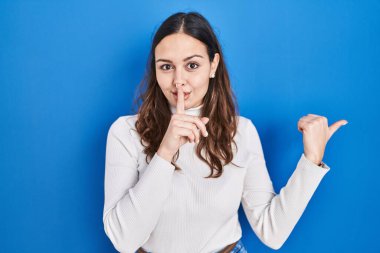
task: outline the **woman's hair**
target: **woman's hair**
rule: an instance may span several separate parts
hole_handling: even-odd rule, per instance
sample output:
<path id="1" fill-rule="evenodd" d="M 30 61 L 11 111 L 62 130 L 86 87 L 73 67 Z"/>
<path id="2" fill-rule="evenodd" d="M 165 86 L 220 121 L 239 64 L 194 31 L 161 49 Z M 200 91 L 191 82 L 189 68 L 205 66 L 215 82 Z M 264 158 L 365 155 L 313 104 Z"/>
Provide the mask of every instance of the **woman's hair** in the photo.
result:
<path id="1" fill-rule="evenodd" d="M 141 99 L 142 103 L 138 110 L 138 118 L 135 124 L 136 129 L 141 138 L 141 143 L 144 147 L 144 152 L 146 155 L 146 162 L 154 156 L 158 149 L 165 134 L 172 116 L 170 106 L 159 85 L 156 78 L 155 61 L 155 48 L 163 38 L 169 35 L 182 32 L 202 42 L 206 45 L 209 58 L 211 64 L 215 53 L 219 53 L 220 57 L 219 63 L 215 74 L 215 78 L 210 79 L 208 90 L 203 99 L 203 103 L 200 116 L 209 118 L 209 122 L 206 126 L 209 134 L 207 138 L 200 138 L 200 141 L 196 147 L 196 153 L 198 157 L 209 165 L 211 169 L 210 175 L 205 178 L 217 178 L 223 173 L 223 166 L 231 162 L 233 158 L 233 153 L 231 143 L 238 147 L 233 139 L 237 129 L 237 109 L 235 105 L 236 98 L 231 89 L 229 77 L 220 45 L 214 32 L 208 21 L 198 12 L 189 12 L 187 13 L 179 12 L 172 15 L 165 20 L 158 29 L 154 36 L 146 68 L 145 75 L 139 86 L 140 94 L 134 102 Z M 174 162 L 178 159 L 179 149 L 170 162 L 175 166 L 175 170 L 181 170 Z M 204 148 L 206 157 L 204 157 L 200 154 Z M 147 86 L 143 92 L 144 86 Z M 225 161 L 223 165 L 221 161 Z"/>

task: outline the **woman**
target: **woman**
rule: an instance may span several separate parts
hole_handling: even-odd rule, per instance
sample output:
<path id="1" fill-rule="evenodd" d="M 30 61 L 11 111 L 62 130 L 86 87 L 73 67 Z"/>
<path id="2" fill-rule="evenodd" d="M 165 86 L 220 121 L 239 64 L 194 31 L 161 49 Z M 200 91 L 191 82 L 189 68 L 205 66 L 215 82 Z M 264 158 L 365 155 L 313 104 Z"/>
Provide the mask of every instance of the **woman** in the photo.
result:
<path id="1" fill-rule="evenodd" d="M 302 117 L 298 123 L 298 129 L 303 135 L 304 151 L 289 181 L 279 194 L 275 194 L 266 166 L 263 152 L 258 133 L 252 121 L 242 116 L 238 116 L 235 107 L 235 100 L 220 45 L 208 21 L 198 12 L 173 14 L 163 22 L 154 36 L 145 81 L 147 85 L 138 114 L 119 117 L 110 127 L 107 138 L 105 182 L 105 198 L 103 218 L 105 232 L 117 250 L 124 253 L 135 252 L 172 253 L 246 252 L 241 240 L 242 232 L 238 218 L 238 210 L 240 203 L 254 232 L 264 244 L 274 249 L 280 248 L 287 239 L 323 177 L 330 169 L 322 160 L 326 143 L 334 132 L 347 121 L 341 120 L 328 127 L 326 118 L 312 114 Z"/>

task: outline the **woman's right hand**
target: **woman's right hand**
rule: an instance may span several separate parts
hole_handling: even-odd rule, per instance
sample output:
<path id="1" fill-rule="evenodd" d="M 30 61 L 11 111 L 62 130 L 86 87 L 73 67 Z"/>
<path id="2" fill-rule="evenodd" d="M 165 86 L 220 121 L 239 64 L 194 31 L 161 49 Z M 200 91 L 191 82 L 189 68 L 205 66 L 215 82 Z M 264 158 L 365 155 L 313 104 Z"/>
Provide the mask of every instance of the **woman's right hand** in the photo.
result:
<path id="1" fill-rule="evenodd" d="M 174 155 L 182 145 L 188 142 L 194 142 L 199 143 L 200 135 L 200 131 L 204 137 L 208 136 L 207 130 L 205 124 L 208 124 L 209 118 L 205 117 L 201 117 L 189 115 L 185 115 L 184 102 L 184 95 L 181 85 L 177 89 L 177 97 L 178 95 L 176 111 L 172 116 L 165 134 L 158 150 L 157 154 L 163 158 L 171 162 Z"/>

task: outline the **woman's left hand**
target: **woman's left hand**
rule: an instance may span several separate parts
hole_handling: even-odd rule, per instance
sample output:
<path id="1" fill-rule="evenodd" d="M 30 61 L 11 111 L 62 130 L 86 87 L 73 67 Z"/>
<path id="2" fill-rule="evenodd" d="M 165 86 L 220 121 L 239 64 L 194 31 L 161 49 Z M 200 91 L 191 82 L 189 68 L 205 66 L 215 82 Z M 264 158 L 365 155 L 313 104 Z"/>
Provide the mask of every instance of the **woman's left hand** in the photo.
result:
<path id="1" fill-rule="evenodd" d="M 329 127 L 328 125 L 328 121 L 326 117 L 313 114 L 309 114 L 306 116 L 301 117 L 298 123 L 298 130 L 303 134 L 304 154 L 307 158 L 316 164 L 320 165 L 323 158 L 324 153 L 326 145 L 328 141 L 335 132 L 343 125 L 349 123 L 345 120 L 340 120 L 336 122 Z"/>

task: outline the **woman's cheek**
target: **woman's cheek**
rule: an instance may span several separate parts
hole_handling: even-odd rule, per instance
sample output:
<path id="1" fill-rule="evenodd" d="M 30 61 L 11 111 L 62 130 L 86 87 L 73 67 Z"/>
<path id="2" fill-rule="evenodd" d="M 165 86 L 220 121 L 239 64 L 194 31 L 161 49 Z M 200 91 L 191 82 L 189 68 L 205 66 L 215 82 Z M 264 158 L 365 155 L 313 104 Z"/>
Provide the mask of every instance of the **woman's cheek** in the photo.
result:
<path id="1" fill-rule="evenodd" d="M 165 91 L 168 89 L 170 89 L 170 80 L 166 80 L 168 79 L 161 76 L 159 74 L 156 78 L 159 85 L 162 90 Z"/>
<path id="2" fill-rule="evenodd" d="M 204 78 L 200 78 L 198 79 L 197 80 L 193 82 L 193 87 L 198 90 L 201 91 L 205 91 L 203 90 L 207 91 L 209 83 L 208 77 L 206 80 Z"/>
<path id="3" fill-rule="evenodd" d="M 192 86 L 198 88 L 202 87 L 203 86 L 204 86 L 205 81 L 203 76 L 201 75 L 195 75 L 197 76 L 193 76 L 191 80 Z"/>

